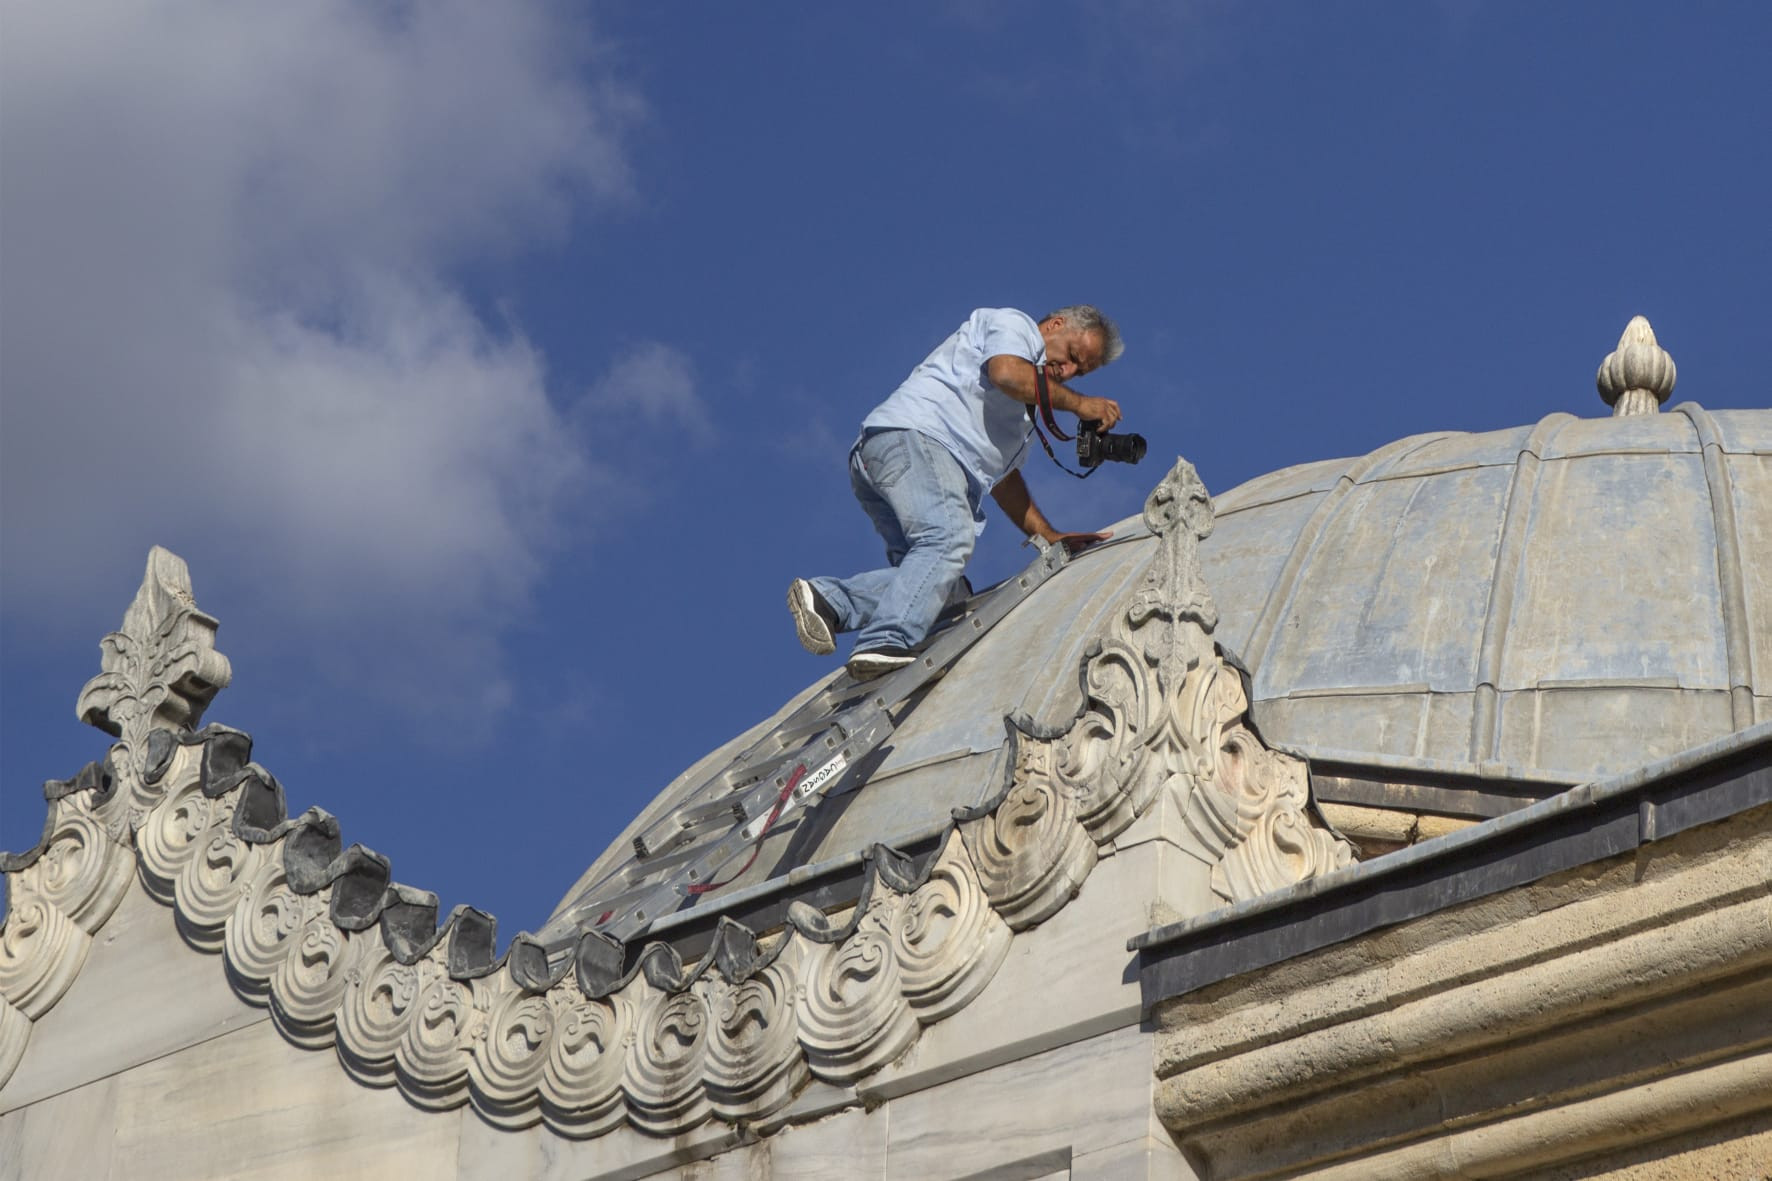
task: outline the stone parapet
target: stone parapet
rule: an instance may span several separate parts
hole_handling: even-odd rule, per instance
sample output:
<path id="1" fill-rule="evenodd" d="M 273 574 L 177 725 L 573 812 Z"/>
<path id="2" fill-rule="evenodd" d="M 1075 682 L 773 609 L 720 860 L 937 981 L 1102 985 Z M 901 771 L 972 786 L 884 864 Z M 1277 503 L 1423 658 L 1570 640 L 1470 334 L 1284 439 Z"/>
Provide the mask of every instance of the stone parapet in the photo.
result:
<path id="1" fill-rule="evenodd" d="M 1158 1114 L 1205 1177 L 1399 1178 L 1513 1176 L 1768 1112 L 1772 1096 L 1772 806 L 1762 805 L 1644 847 L 1166 1000 L 1157 1006 Z"/>

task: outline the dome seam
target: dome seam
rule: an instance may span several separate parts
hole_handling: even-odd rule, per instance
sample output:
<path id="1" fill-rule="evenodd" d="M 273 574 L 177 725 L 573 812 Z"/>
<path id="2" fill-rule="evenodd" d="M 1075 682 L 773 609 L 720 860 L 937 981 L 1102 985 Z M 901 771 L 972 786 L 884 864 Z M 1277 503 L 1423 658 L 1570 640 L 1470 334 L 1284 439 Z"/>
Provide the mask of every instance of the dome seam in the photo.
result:
<path id="1" fill-rule="evenodd" d="M 1495 758 L 1500 744 L 1499 682 L 1506 649 L 1506 636 L 1523 567 L 1531 513 L 1544 454 L 1575 416 L 1558 412 L 1539 420 L 1518 453 L 1505 507 L 1491 579 L 1482 637 L 1479 646 L 1472 707 L 1470 751 L 1472 764 L 1480 765 Z"/>
<path id="2" fill-rule="evenodd" d="M 1754 724 L 1752 659 L 1745 591 L 1745 579 L 1734 508 L 1733 485 L 1715 419 L 1699 403 L 1688 401 L 1675 406 L 1674 411 L 1686 418 L 1698 440 L 1711 506 L 1723 624 L 1732 724 L 1738 731 Z"/>

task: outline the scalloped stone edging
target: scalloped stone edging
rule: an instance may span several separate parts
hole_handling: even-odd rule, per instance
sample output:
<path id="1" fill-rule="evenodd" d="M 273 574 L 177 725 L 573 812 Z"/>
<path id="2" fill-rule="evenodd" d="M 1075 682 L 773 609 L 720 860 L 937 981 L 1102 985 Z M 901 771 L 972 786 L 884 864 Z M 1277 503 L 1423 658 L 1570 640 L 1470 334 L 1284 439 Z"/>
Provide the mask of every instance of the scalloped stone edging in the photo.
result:
<path id="1" fill-rule="evenodd" d="M 122 737 L 105 762 L 48 789 L 50 818 L 38 848 L 6 858 L 9 908 L 0 926 L 0 1085 L 22 1060 L 32 1024 L 76 978 L 92 940 L 138 873 L 148 894 L 171 908 L 181 937 L 197 951 L 220 955 L 237 996 L 268 1011 L 285 1039 L 307 1049 L 334 1047 L 344 1070 L 367 1087 L 396 1087 L 417 1107 L 441 1111 L 468 1103 L 491 1125 L 512 1130 L 543 1123 L 564 1137 L 593 1137 L 624 1123 L 655 1136 L 679 1135 L 710 1119 L 749 1124 L 781 1112 L 811 1079 L 849 1086 L 903 1055 L 925 1027 L 963 1010 L 991 981 L 1017 933 L 1053 917 L 1081 890 L 1100 853 L 1167 790 L 1225 902 L 1240 900 L 1348 864 L 1352 849 L 1310 820 L 1303 763 L 1265 748 L 1245 725 L 1246 688 L 1209 638 L 1217 614 L 1199 578 L 1195 546 L 1211 529 L 1211 502 L 1185 460 L 1151 494 L 1145 518 L 1160 541 L 1145 578 L 1083 663 L 1084 708 L 1061 735 L 1016 728 L 1014 776 L 997 799 L 961 815 L 921 863 L 875 845 L 857 904 L 843 923 L 796 903 L 784 929 L 761 937 L 724 919 L 706 956 L 687 968 L 668 944 L 649 943 L 618 979 L 580 967 L 543 988 L 524 986 L 510 956 L 495 959 L 491 916 L 458 907 L 439 928 L 435 896 L 392 882 L 387 860 L 357 845 L 342 849 L 337 820 L 317 808 L 290 820 L 280 784 L 251 758 L 250 737 L 218 725 L 192 731 L 227 661 L 205 647 L 215 623 L 196 611 L 182 562 L 156 549 L 131 614 L 105 650 L 135 654 L 128 669 L 108 669 L 81 694 L 81 715 Z M 147 666 L 174 668 L 177 685 L 129 680 Z M 142 661 L 160 637 L 183 645 L 175 660 Z"/>

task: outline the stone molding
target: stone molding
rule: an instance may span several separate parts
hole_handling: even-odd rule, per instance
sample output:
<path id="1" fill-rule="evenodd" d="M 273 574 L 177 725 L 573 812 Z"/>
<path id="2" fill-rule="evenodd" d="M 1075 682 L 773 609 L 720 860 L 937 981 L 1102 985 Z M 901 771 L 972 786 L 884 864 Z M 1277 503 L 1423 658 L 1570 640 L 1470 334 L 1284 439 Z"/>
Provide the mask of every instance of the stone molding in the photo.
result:
<path id="1" fill-rule="evenodd" d="M 1500 1175 L 1558 1165 L 1772 1108 L 1772 808 L 1762 808 L 1679 834 L 1649 855 L 1623 855 L 1230 980 L 1158 1005 L 1157 1113 L 1206 1176 L 1296 1176 L 1370 1179 Z"/>
<path id="2" fill-rule="evenodd" d="M 1248 701 L 1240 673 L 1213 646 L 1216 611 L 1199 576 L 1196 545 L 1211 529 L 1211 503 L 1191 466 L 1181 460 L 1148 499 L 1145 517 L 1158 541 L 1146 576 L 1082 662 L 1083 707 L 1071 725 L 1050 734 L 1016 721 L 1010 782 L 986 805 L 958 814 L 932 854 L 917 861 L 876 845 L 857 904 L 836 918 L 796 902 L 783 929 L 761 937 L 726 920 L 705 957 L 688 967 L 667 943 L 646 944 L 627 968 L 587 940 L 571 972 L 543 987 L 497 958 L 491 916 L 460 907 L 438 928 L 436 896 L 391 882 L 387 860 L 359 846 L 341 848 L 338 821 L 318 808 L 290 820 L 279 783 L 251 758 L 251 739 L 224 726 L 191 729 L 228 668 L 210 646 L 215 622 L 195 610 L 182 562 L 158 549 L 122 633 L 107 639 L 105 672 L 80 695 L 81 716 L 122 734 L 107 763 L 54 790 L 46 842 L 8 866 L 11 905 L 0 938 L 0 1086 L 22 1058 L 31 1023 L 68 989 L 97 930 L 137 874 L 151 896 L 172 908 L 180 936 L 197 951 L 220 955 L 237 996 L 268 1011 L 286 1040 L 310 1049 L 333 1047 L 345 1071 L 367 1086 L 396 1087 L 421 1109 L 471 1106 L 492 1126 L 515 1129 L 543 1123 L 565 1137 L 593 1137 L 625 1122 L 655 1136 L 679 1135 L 712 1118 L 739 1125 L 775 1121 L 811 1079 L 851 1088 L 913 1046 L 922 1028 L 959 1012 L 991 982 L 1016 933 L 1052 918 L 1081 890 L 1099 856 L 1165 791 L 1186 821 L 1185 849 L 1209 867 L 1213 892 L 1231 902 L 1347 864 L 1352 849 L 1310 819 L 1303 762 L 1265 749 L 1244 721 Z"/>

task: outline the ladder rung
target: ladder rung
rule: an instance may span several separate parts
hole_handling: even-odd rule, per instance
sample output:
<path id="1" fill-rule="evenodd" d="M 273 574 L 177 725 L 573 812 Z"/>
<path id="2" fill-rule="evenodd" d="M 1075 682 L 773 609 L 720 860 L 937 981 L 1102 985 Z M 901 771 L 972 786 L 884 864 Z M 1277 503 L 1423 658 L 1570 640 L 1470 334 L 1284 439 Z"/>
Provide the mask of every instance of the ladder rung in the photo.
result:
<path id="1" fill-rule="evenodd" d="M 824 731 L 841 725 L 840 719 L 845 711 L 825 715 L 798 725 L 787 725 L 772 732 L 770 737 L 776 745 L 777 750 L 786 750 Z M 830 745 L 836 745 L 834 740 Z"/>
<path id="2" fill-rule="evenodd" d="M 647 832 L 635 837 L 633 843 L 636 854 L 641 860 L 653 859 L 692 840 L 696 835 L 714 829 L 743 823 L 748 819 L 741 799 L 729 796 L 720 799 L 684 808 L 673 814 Z"/>
<path id="3" fill-rule="evenodd" d="M 684 850 L 676 856 L 654 866 L 640 867 L 643 876 L 626 890 L 602 902 L 572 911 L 571 918 L 587 929 L 595 929 L 625 940 L 677 905 L 687 894 L 686 886 L 698 884 L 714 876 L 720 868 L 752 843 L 743 833 L 742 826 L 736 828 L 712 844 Z M 606 912 L 610 917 L 606 922 L 596 922 Z"/>
<path id="4" fill-rule="evenodd" d="M 797 763 L 811 759 L 821 760 L 866 722 L 840 716 L 829 720 L 811 734 L 813 741 L 804 743 L 793 749 L 784 749 L 767 752 L 765 756 L 752 762 L 735 765 L 720 774 L 730 790 L 741 790 L 766 781 L 773 781 L 778 789 L 785 785 L 786 777 Z"/>
<path id="5" fill-rule="evenodd" d="M 636 888 L 659 881 L 660 875 L 706 854 L 714 848 L 713 844 L 695 845 L 691 842 L 685 842 L 685 846 L 673 852 L 655 854 L 648 860 L 629 865 L 622 873 L 623 878 L 630 888 Z"/>

